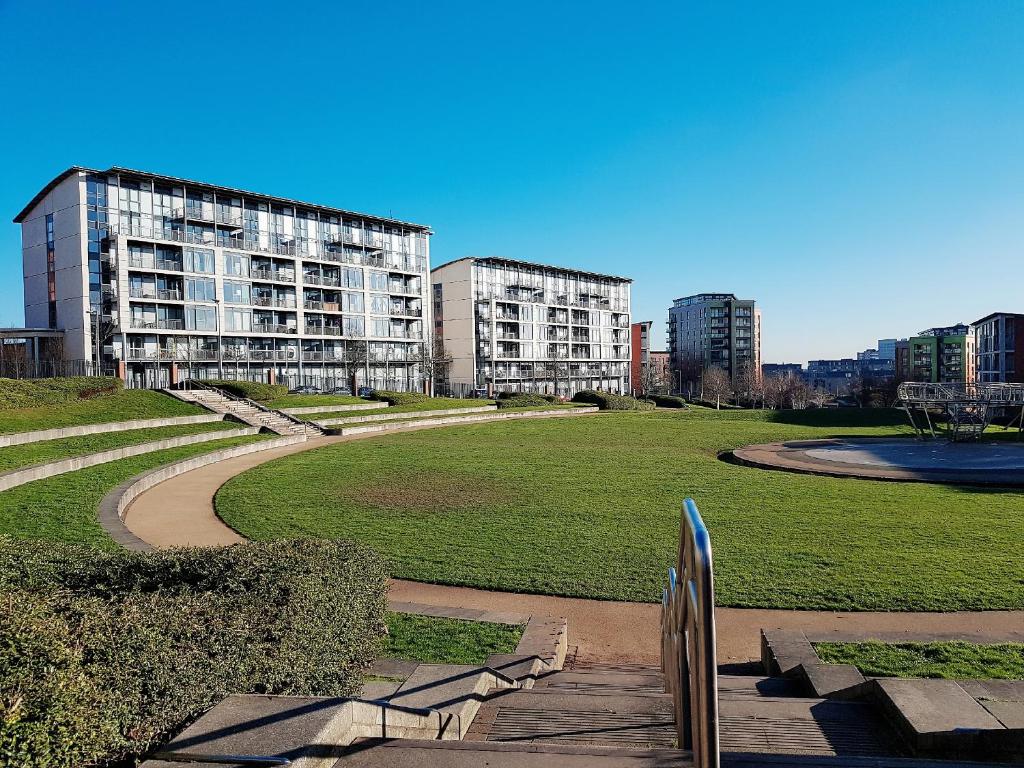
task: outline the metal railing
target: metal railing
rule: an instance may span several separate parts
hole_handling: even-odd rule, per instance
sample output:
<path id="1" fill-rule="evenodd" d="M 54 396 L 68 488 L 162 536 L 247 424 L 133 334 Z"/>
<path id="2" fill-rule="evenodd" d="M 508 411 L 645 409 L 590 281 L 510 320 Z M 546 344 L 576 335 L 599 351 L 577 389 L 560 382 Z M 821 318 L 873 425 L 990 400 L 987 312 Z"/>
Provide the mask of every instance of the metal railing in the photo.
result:
<path id="1" fill-rule="evenodd" d="M 679 747 L 693 751 L 694 768 L 719 768 L 718 696 L 712 553 L 708 532 L 692 499 L 688 498 L 683 503 L 677 568 L 669 568 L 668 584 L 663 593 L 662 610 L 662 668 L 667 692 L 672 696 Z"/>

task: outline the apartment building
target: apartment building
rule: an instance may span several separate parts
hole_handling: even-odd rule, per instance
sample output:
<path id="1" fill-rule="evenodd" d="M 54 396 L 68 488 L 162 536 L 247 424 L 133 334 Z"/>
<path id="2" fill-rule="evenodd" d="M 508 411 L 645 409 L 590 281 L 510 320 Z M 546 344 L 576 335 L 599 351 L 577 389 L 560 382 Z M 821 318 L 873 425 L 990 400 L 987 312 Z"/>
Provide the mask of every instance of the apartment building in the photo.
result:
<path id="1" fill-rule="evenodd" d="M 1017 336 L 1024 338 L 1024 315 L 1012 313 L 992 313 L 971 324 L 975 340 L 975 371 L 976 381 L 980 383 L 1024 383 L 1024 344 L 1016 345 Z"/>
<path id="2" fill-rule="evenodd" d="M 67 358 L 92 360 L 118 371 L 131 386 L 164 386 L 180 378 L 237 378 L 330 386 L 350 381 L 395 389 L 418 389 L 422 384 L 420 358 L 428 312 L 429 228 L 422 225 L 119 167 L 102 170 L 72 167 L 48 183 L 14 219 L 22 228 L 26 324 L 32 327 L 64 330 Z"/>
<path id="3" fill-rule="evenodd" d="M 630 279 L 498 257 L 466 257 L 432 269 L 435 329 L 451 361 L 445 385 L 451 390 L 481 389 L 540 392 L 569 396 L 585 388 L 624 393 L 630 390 Z"/>
<path id="4" fill-rule="evenodd" d="M 939 383 L 973 382 L 975 378 L 975 331 L 969 326 L 961 323 L 954 326 L 930 328 L 896 346 L 896 375 L 899 380 Z"/>
<path id="5" fill-rule="evenodd" d="M 682 381 L 693 378 L 709 367 L 721 367 L 731 378 L 748 369 L 761 373 L 760 340 L 761 315 L 753 300 L 739 300 L 734 294 L 720 293 L 703 293 L 676 299 L 669 310 L 668 331 L 670 364 L 680 387 Z"/>

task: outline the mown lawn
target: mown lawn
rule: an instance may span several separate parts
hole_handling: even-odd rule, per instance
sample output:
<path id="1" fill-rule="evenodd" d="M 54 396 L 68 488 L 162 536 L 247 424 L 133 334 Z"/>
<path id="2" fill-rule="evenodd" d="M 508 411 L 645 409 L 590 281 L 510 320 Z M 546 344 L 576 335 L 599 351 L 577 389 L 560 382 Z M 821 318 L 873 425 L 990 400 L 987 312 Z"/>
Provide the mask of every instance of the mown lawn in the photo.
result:
<path id="1" fill-rule="evenodd" d="M 909 435 L 897 411 L 722 412 L 694 409 L 687 412 L 607 413 L 575 419 L 502 422 L 398 434 L 322 448 L 264 464 L 230 481 L 217 496 L 217 510 L 230 524 L 251 538 L 320 536 L 358 539 L 389 557 L 396 577 L 514 591 L 658 602 L 665 573 L 676 552 L 681 500 L 693 495 L 710 529 L 715 555 L 717 599 L 720 605 L 809 609 L 904 610 L 1024 609 L 1024 577 L 1019 546 L 1024 539 L 1024 496 L 1021 492 L 827 478 L 745 468 L 719 461 L 718 452 L 753 443 L 834 435 Z"/>
<path id="2" fill-rule="evenodd" d="M 110 548 L 118 546 L 108 536 L 96 520 L 97 508 L 105 493 L 134 475 L 163 464 L 224 448 L 268 438 L 274 435 L 256 435 L 235 437 L 160 451 L 93 467 L 22 485 L 0 493 L 0 533 L 22 538 L 44 539 L 89 544 Z"/>
<path id="3" fill-rule="evenodd" d="M 371 402 L 363 398 L 347 395 L 312 395 L 288 394 L 262 404 L 270 408 L 279 409 L 306 407 L 361 404 Z"/>
<path id="4" fill-rule="evenodd" d="M 80 425 L 132 420 L 177 417 L 209 413 L 205 410 L 157 391 L 145 390 L 123 390 L 113 393 L 67 403 L 51 404 L 28 408 L 0 410 L 0 434 L 5 434 Z"/>
<path id="5" fill-rule="evenodd" d="M 381 656 L 385 658 L 396 658 L 436 664 L 482 664 L 490 654 L 513 653 L 524 630 L 523 626 L 471 621 L 397 613 L 389 613 L 387 618 L 388 634 L 385 638 Z"/>
<path id="6" fill-rule="evenodd" d="M 434 410 L 443 410 L 461 408 L 471 408 L 495 405 L 495 401 L 482 399 L 440 398 L 433 398 L 421 402 L 392 406 L 373 411 L 339 412 L 327 412 L 311 414 L 302 414 L 301 418 L 308 421 L 330 418 L 340 418 L 370 415 L 378 413 L 397 414 L 403 413 L 420 414 Z"/>
<path id="7" fill-rule="evenodd" d="M 916 677 L 958 679 L 1024 679 L 1024 645 L 1014 643 L 983 645 L 960 642 L 907 643 L 891 644 L 873 641 L 857 643 L 816 643 L 815 648 L 820 658 L 827 663 L 855 665 L 865 676 L 888 677 Z"/>
<path id="8" fill-rule="evenodd" d="M 222 421 L 216 422 L 174 426 L 119 432 L 109 432 L 0 448 L 0 472 L 5 472 L 35 464 L 55 461 L 173 437 L 203 433 L 230 431 L 241 426 L 238 422 Z"/>

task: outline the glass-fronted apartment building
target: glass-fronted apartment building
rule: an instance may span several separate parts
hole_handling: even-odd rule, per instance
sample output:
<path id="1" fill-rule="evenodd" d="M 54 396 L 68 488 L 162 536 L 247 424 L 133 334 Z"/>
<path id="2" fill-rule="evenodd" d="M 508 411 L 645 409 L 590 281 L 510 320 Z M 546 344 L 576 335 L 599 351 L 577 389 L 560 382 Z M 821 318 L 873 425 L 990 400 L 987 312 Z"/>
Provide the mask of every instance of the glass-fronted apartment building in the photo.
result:
<path id="1" fill-rule="evenodd" d="M 703 293 L 676 299 L 669 311 L 667 332 L 669 341 L 670 363 L 677 388 L 686 380 L 711 367 L 719 367 L 732 378 L 748 368 L 760 376 L 760 313 L 753 300 L 739 300 L 734 294 L 720 293 Z"/>
<path id="2" fill-rule="evenodd" d="M 65 330 L 66 357 L 93 361 L 122 375 L 131 386 L 165 386 L 180 378 L 233 378 L 333 386 L 351 381 L 389 389 L 418 389 L 422 386 L 421 355 L 425 325 L 428 321 L 429 230 L 426 226 L 118 167 L 102 171 L 73 166 L 46 185 L 14 220 L 22 226 L 26 325 Z"/>
<path id="3" fill-rule="evenodd" d="M 975 381 L 975 334 L 971 327 L 961 323 L 955 326 L 930 328 L 903 342 L 898 343 L 896 349 L 896 377 L 901 381 L 912 381 L 938 383 L 965 383 Z"/>
<path id="4" fill-rule="evenodd" d="M 434 295 L 434 321 L 437 335 L 450 359 L 447 386 L 452 391 L 492 388 L 496 391 L 529 391 L 569 396 L 585 388 L 624 393 L 630 388 L 630 279 L 497 257 L 466 257 L 437 267 L 431 273 Z"/>
<path id="5" fill-rule="evenodd" d="M 1021 336 L 1024 340 L 1024 315 L 1013 313 L 992 313 L 972 323 L 975 339 L 976 380 L 980 383 L 1024 383 L 1024 343 L 1017 344 L 1016 339 Z"/>

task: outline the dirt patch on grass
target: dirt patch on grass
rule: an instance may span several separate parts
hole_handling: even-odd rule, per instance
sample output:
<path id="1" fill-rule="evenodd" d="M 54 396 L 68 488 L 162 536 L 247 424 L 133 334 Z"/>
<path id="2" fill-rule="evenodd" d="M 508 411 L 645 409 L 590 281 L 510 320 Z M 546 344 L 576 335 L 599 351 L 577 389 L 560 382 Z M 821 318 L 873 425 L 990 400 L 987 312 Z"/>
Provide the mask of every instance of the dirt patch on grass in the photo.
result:
<path id="1" fill-rule="evenodd" d="M 401 478 L 390 477 L 364 486 L 342 489 L 342 495 L 346 498 L 371 507 L 388 510 L 406 510 L 429 511 L 490 506 L 508 501 L 512 496 L 508 489 L 496 482 L 469 477 L 462 477 L 443 474 L 422 473 Z"/>

